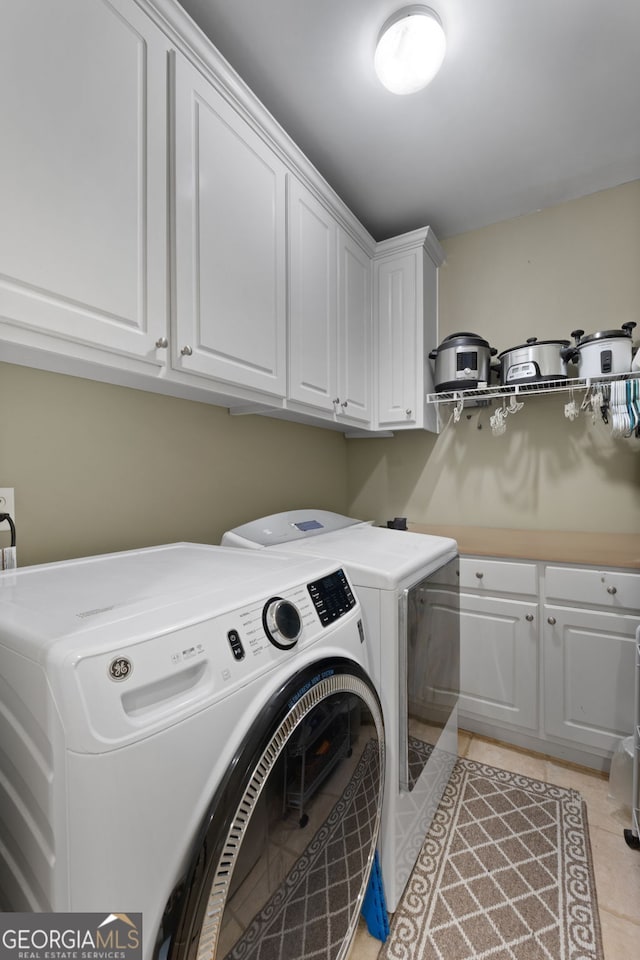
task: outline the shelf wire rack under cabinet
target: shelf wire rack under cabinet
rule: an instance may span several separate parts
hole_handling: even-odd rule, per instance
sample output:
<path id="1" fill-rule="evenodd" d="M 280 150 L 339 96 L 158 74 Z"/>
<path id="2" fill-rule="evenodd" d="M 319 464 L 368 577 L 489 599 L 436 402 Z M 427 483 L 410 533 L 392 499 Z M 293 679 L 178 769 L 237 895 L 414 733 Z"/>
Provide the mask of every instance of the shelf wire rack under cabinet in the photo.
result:
<path id="1" fill-rule="evenodd" d="M 454 405 L 451 419 L 455 423 L 459 422 L 464 409 L 470 407 L 489 407 L 493 400 L 502 400 L 502 406 L 496 408 L 490 419 L 492 433 L 497 437 L 505 432 L 508 418 L 523 408 L 525 399 L 542 394 L 562 393 L 570 395 L 570 400 L 564 406 L 564 416 L 571 421 L 577 419 L 582 412 L 590 411 L 594 424 L 599 416 L 611 429 L 611 435 L 616 438 L 640 437 L 640 370 L 621 374 L 611 374 L 588 378 L 571 378 L 493 386 L 489 385 L 455 391 L 444 391 L 426 395 L 427 402 Z"/>
<path id="2" fill-rule="evenodd" d="M 462 401 L 475 400 L 486 401 L 520 395 L 524 397 L 542 394 L 569 392 L 573 390 L 589 390 L 593 387 L 609 383 L 633 379 L 640 379 L 640 371 L 633 371 L 628 373 L 603 375 L 596 378 L 568 378 L 560 380 L 538 381 L 526 383 L 517 383 L 510 385 L 488 385 L 456 391 L 445 391 L 427 394 L 425 399 L 429 403 L 452 403 L 456 404 Z"/>

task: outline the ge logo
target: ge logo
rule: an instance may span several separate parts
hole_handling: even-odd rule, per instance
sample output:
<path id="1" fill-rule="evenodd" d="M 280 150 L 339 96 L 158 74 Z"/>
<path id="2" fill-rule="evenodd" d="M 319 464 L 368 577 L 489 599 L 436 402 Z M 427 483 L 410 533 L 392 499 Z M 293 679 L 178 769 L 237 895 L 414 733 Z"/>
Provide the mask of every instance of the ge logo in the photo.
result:
<path id="1" fill-rule="evenodd" d="M 109 675 L 111 680 L 118 681 L 124 681 L 129 677 L 133 670 L 133 666 L 130 660 L 125 657 L 117 657 L 109 664 Z"/>

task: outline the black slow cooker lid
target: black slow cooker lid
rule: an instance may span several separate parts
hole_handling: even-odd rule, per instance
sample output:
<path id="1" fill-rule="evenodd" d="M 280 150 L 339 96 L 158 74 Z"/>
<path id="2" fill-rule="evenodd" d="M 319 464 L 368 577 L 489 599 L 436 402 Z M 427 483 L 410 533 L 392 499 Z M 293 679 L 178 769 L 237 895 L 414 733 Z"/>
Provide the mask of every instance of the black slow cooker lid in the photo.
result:
<path id="1" fill-rule="evenodd" d="M 538 346 L 551 345 L 556 346 L 560 349 L 569 345 L 570 341 L 561 339 L 555 340 L 539 340 L 534 337 L 528 339 L 526 343 L 505 350 L 498 354 L 498 359 L 499 359 L 514 351 L 531 347 Z"/>
<path id="2" fill-rule="evenodd" d="M 460 332 L 446 336 L 439 346 L 438 350 L 450 347 L 479 346 L 489 348 L 489 342 L 477 334 L 470 332 Z"/>

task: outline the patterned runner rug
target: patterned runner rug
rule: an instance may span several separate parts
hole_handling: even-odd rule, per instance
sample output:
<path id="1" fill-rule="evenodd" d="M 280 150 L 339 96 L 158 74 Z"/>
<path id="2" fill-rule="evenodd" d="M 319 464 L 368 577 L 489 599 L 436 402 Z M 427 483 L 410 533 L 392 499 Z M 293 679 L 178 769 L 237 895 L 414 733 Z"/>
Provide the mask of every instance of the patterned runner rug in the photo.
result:
<path id="1" fill-rule="evenodd" d="M 379 960 L 604 960 L 585 806 L 580 793 L 465 759 L 458 760 L 391 926 L 391 932 L 379 955 Z"/>

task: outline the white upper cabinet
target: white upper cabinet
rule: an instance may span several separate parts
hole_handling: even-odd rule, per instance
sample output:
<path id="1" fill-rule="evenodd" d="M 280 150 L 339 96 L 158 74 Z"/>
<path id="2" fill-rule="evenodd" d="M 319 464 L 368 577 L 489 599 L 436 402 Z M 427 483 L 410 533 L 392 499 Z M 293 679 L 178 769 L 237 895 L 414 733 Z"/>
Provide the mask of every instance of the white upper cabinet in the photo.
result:
<path id="1" fill-rule="evenodd" d="M 436 346 L 438 337 L 437 322 L 438 300 L 437 271 L 444 258 L 443 252 L 430 228 L 409 233 L 378 244 L 375 257 L 377 380 L 378 411 L 376 424 L 380 428 L 420 428 L 438 431 L 437 413 L 433 405 L 427 406 L 425 396 L 433 390 L 432 374 L 428 359 L 429 351 Z"/>
<path id="2" fill-rule="evenodd" d="M 337 395 L 339 401 L 338 414 L 342 418 L 370 425 L 372 418 L 372 308 L 371 304 L 372 272 L 372 259 L 344 229 L 338 228 L 338 276 Z"/>
<path id="3" fill-rule="evenodd" d="M 337 224 L 325 206 L 318 201 L 313 194 L 294 177 L 290 175 L 288 200 L 289 214 L 289 318 L 290 365 L 289 398 L 333 414 L 336 402 L 337 272 Z"/>
<path id="4" fill-rule="evenodd" d="M 88 345 L 161 367 L 166 361 L 166 352 L 154 346 L 167 330 L 167 232 L 166 141 L 167 40 L 137 6 L 123 0 L 55 0 L 3 0 L 0 36 L 0 126 L 3 135 L 0 153 L 0 337 L 5 341 L 72 355 Z"/>
<path id="5" fill-rule="evenodd" d="M 293 404 L 303 404 L 339 423 L 371 425 L 371 258 L 306 186 L 291 175 L 289 179 L 289 324 L 290 352 L 289 397 Z"/>
<path id="6" fill-rule="evenodd" d="M 175 56 L 175 264 L 176 298 L 175 333 L 172 346 L 172 365 L 179 370 L 284 397 L 286 390 L 286 276 L 285 167 L 276 154 L 200 72 L 180 56 Z"/>
<path id="7" fill-rule="evenodd" d="M 424 395 L 432 390 L 427 354 L 437 343 L 437 268 L 443 253 L 429 229 L 377 244 L 174 0 L 3 0 L 0 27 L 0 359 L 220 404 L 357 431 L 436 426 L 436 405 L 425 408 Z"/>

